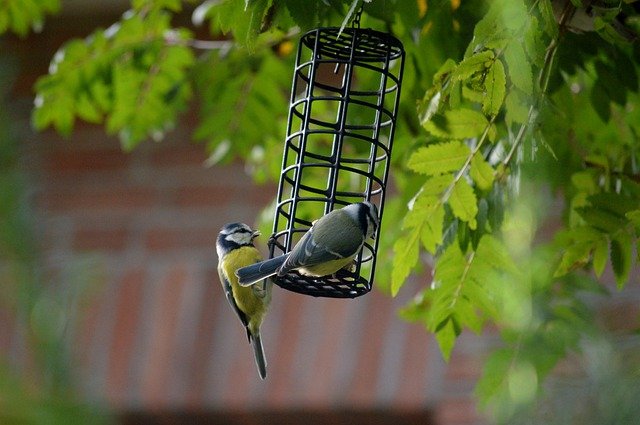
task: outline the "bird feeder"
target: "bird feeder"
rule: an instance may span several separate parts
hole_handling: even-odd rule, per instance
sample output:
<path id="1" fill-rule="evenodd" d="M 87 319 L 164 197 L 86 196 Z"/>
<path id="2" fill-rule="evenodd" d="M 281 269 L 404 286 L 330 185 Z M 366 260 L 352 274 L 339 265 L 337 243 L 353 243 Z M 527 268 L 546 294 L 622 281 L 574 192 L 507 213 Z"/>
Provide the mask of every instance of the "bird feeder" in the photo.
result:
<path id="1" fill-rule="evenodd" d="M 359 24 L 341 31 L 337 28 L 318 28 L 303 35 L 298 47 L 289 108 L 287 130 L 272 233 L 269 244 L 271 258 L 287 253 L 291 250 L 316 219 L 333 210 L 350 204 L 367 200 L 377 205 L 381 220 L 391 157 L 392 143 L 395 131 L 404 61 L 404 51 L 401 42 L 389 34 L 369 29 L 360 29 Z M 379 228 L 373 239 L 369 239 L 355 259 L 353 267 L 339 271 L 334 275 L 316 278 L 303 276 L 294 270 L 282 277 L 274 277 L 274 282 L 284 289 L 313 296 L 341 298 L 353 298 L 369 292 L 372 288 L 380 233 Z"/>

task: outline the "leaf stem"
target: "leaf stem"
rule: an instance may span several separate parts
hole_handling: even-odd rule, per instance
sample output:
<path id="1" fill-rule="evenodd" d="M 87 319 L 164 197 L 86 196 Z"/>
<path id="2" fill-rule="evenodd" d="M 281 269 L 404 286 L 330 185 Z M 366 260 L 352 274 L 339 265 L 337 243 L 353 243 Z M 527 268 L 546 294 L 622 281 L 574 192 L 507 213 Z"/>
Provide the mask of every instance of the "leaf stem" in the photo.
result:
<path id="1" fill-rule="evenodd" d="M 558 36 L 552 39 L 547 47 L 543 65 L 538 76 L 538 86 L 540 89 L 540 96 L 537 102 L 533 103 L 528 110 L 527 122 L 521 125 L 511 148 L 504 160 L 502 161 L 503 165 L 508 166 L 512 159 L 518 147 L 524 138 L 525 130 L 531 126 L 537 105 L 546 94 L 551 74 L 552 67 L 559 45 L 559 41 L 566 31 L 566 26 L 568 21 L 575 11 L 575 7 L 571 2 L 567 0 L 559 20 L 559 29 Z"/>
<path id="2" fill-rule="evenodd" d="M 466 159 L 465 162 L 456 174 L 453 181 L 442 194 L 441 201 L 443 204 L 447 201 L 457 182 L 462 178 L 474 157 L 475 155 L 480 149 L 486 140 L 491 127 L 495 121 L 497 115 L 494 115 L 487 124 L 481 136 L 476 145 Z"/>
<path id="3" fill-rule="evenodd" d="M 463 285 L 469 272 L 471 265 L 473 262 L 476 252 L 475 250 L 472 250 L 466 263 L 464 268 L 463 273 L 455 290 L 449 307 L 451 309 L 453 309 L 459 297 L 462 290 Z"/>

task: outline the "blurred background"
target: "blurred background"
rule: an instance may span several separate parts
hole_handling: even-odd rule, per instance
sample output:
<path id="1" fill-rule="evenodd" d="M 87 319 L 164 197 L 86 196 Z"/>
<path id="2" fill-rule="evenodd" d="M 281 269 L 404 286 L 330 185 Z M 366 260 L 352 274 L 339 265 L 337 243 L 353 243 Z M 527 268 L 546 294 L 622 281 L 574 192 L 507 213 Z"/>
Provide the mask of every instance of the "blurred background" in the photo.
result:
<path id="1" fill-rule="evenodd" d="M 270 376 L 263 382 L 258 377 L 244 330 L 226 302 L 216 272 L 215 238 L 221 226 L 230 221 L 256 222 L 259 212 L 274 198 L 276 186 L 257 186 L 239 163 L 209 166 L 204 148 L 189 141 L 194 118 L 191 113 L 159 145 L 148 141 L 128 154 L 123 153 L 117 139 L 106 136 L 100 127 L 78 123 L 71 137 L 64 139 L 52 131 L 33 133 L 30 124 L 34 81 L 45 72 L 58 47 L 70 37 L 84 37 L 97 26 L 109 27 L 129 5 L 124 1 L 66 1 L 61 14 L 47 19 L 43 32 L 22 38 L 6 34 L 0 41 L 0 159 L 3 171 L 0 186 L 1 233 L 0 284 L 0 423 L 233 423 L 432 424 L 488 424 L 476 407 L 472 392 L 486 357 L 497 341 L 491 330 L 481 336 L 463 332 L 448 364 L 444 362 L 434 339 L 418 324 L 409 324 L 398 318 L 398 311 L 415 292 L 409 283 L 395 299 L 376 290 L 355 300 L 314 299 L 275 288 L 271 310 L 262 329 Z M 563 361 L 541 397 L 540 416 L 548 423 L 570 423 L 561 418 L 593 418 L 588 409 L 601 403 L 611 407 L 597 423 L 632 423 L 639 413 L 633 402 L 640 396 L 637 384 L 624 378 L 629 367 L 637 371 L 639 342 L 633 338 L 616 339 L 595 335 L 582 356 Z M 586 301 L 601 306 L 602 323 L 606 329 L 626 331 L 637 319 L 640 290 L 632 282 L 623 295 Z M 530 417 L 521 423 L 540 423 Z M 639 281 L 636 269 L 630 282 Z"/>

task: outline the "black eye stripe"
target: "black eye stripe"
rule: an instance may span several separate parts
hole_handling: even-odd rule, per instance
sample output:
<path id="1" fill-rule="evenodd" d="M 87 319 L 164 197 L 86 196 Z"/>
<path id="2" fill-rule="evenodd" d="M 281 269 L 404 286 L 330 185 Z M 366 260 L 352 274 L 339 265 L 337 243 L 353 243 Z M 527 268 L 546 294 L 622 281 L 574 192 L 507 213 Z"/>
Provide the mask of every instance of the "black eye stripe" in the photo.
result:
<path id="1" fill-rule="evenodd" d="M 250 228 L 238 226 L 237 227 L 233 227 L 229 228 L 229 227 L 224 228 L 221 230 L 221 234 L 228 235 L 239 233 L 253 233 L 253 232 Z"/>

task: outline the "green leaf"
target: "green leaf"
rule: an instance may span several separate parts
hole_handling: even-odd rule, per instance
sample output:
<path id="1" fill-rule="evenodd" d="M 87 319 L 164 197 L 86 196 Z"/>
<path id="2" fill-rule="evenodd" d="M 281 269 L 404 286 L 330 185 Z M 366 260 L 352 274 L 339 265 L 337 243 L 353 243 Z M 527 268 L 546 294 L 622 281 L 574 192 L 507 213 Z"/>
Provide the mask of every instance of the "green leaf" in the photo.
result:
<path id="1" fill-rule="evenodd" d="M 181 9 L 181 0 L 133 0 L 132 3 L 133 8 L 137 10 L 148 9 L 167 9 L 178 13 Z"/>
<path id="2" fill-rule="evenodd" d="M 436 115 L 429 121 L 423 125 L 426 130 L 437 137 L 456 139 L 461 139 L 479 136 L 487 127 L 489 123 L 484 115 L 472 109 L 460 108 L 457 109 L 445 111 L 444 115 Z"/>
<path id="3" fill-rule="evenodd" d="M 485 80 L 485 96 L 482 103 L 483 112 L 490 116 L 494 116 L 498 114 L 502 106 L 505 95 L 506 79 L 505 71 L 501 61 L 500 60 L 496 60 L 488 71 Z"/>
<path id="4" fill-rule="evenodd" d="M 574 173 L 571 177 L 571 181 L 574 186 L 581 192 L 588 194 L 595 194 L 598 190 L 598 186 L 595 180 L 595 176 L 592 170 L 585 170 Z"/>
<path id="5" fill-rule="evenodd" d="M 481 330 L 485 316 L 494 317 L 496 313 L 495 298 L 487 291 L 487 284 L 503 273 L 515 273 L 513 279 L 521 279 L 517 268 L 503 244 L 487 234 L 480 239 L 478 250 L 463 254 L 458 243 L 451 243 L 437 259 L 434 268 L 433 289 L 424 294 L 430 306 L 425 317 L 425 324 L 429 330 L 437 333 L 444 332 L 441 347 L 444 357 L 448 356 L 453 345 L 452 339 L 459 334 L 461 328 L 465 326 L 476 332 Z M 448 324 L 453 324 L 454 328 L 444 329 Z"/>
<path id="6" fill-rule="evenodd" d="M 589 226 L 582 226 L 569 229 L 556 235 L 556 239 L 561 246 L 565 248 L 560 263 L 554 273 L 554 277 L 560 277 L 571 271 L 584 266 L 589 262 L 593 250 L 602 242 L 603 236 L 599 231 Z"/>
<path id="7" fill-rule="evenodd" d="M 441 86 L 445 83 L 451 73 L 455 71 L 457 66 L 456 62 L 451 59 L 447 59 L 440 67 L 433 77 L 433 84 L 437 86 Z"/>
<path id="8" fill-rule="evenodd" d="M 0 35 L 9 30 L 22 37 L 26 36 L 30 30 L 37 30 L 42 27 L 46 15 L 49 14 L 57 13 L 60 7 L 60 0 L 3 0 L 0 4 Z"/>
<path id="9" fill-rule="evenodd" d="M 459 81 L 464 80 L 476 73 L 483 73 L 485 69 L 490 67 L 494 63 L 495 55 L 492 50 L 485 50 L 468 57 L 461 61 L 452 73 L 452 78 Z"/>
<path id="10" fill-rule="evenodd" d="M 633 260 L 632 255 L 632 238 L 623 231 L 611 239 L 611 261 L 618 289 L 622 289 L 628 280 L 631 269 L 631 265 Z"/>
<path id="11" fill-rule="evenodd" d="M 593 252 L 593 266 L 594 272 L 598 278 L 602 276 L 609 254 L 609 243 L 607 239 L 603 236 L 595 246 Z"/>
<path id="12" fill-rule="evenodd" d="M 420 148 L 412 154 L 407 163 L 408 168 L 416 172 L 430 176 L 448 173 L 459 170 L 463 165 L 470 154 L 470 150 L 468 146 L 458 141 L 452 141 L 444 143 L 435 144 Z"/>
<path id="13" fill-rule="evenodd" d="M 445 361 L 449 360 L 457 337 L 460 333 L 460 329 L 456 325 L 453 318 L 451 317 L 443 322 L 441 326 L 437 329 L 435 333 L 436 339 L 438 343 L 442 354 Z"/>
<path id="14" fill-rule="evenodd" d="M 482 375 L 475 389 L 475 393 L 479 400 L 480 405 L 486 407 L 489 402 L 502 388 L 506 386 L 509 369 L 513 361 L 514 354 L 513 350 L 506 348 L 500 348 L 493 352 L 486 361 L 483 367 Z"/>
<path id="15" fill-rule="evenodd" d="M 176 121 L 177 114 L 184 109 L 191 93 L 187 72 L 196 60 L 186 41 L 191 36 L 187 31 L 170 28 L 170 15 L 164 8 L 174 8 L 180 4 L 172 0 L 166 0 L 144 6 L 145 12 L 133 12 L 126 14 L 107 36 L 104 31 L 98 30 L 85 39 L 68 41 L 53 59 L 50 68 L 50 74 L 39 79 L 36 85 L 38 105 L 34 112 L 34 122 L 40 129 L 52 124 L 63 135 L 71 132 L 76 117 L 95 123 L 106 121 L 106 132 L 119 134 L 123 148 L 130 150 L 146 138 L 159 136 Z M 176 43 L 166 43 L 167 36 Z"/>
<path id="16" fill-rule="evenodd" d="M 528 18 L 528 21 L 524 36 L 524 45 L 527 55 L 536 66 L 542 68 L 544 63 L 544 58 L 546 46 L 543 42 L 544 38 L 543 32 L 539 29 L 539 25 L 537 17 L 533 15 Z"/>
<path id="17" fill-rule="evenodd" d="M 201 103 L 199 110 L 200 114 L 200 122 L 194 133 L 194 139 L 206 141 L 208 150 L 213 153 L 224 141 L 231 141 L 228 159 L 236 155 L 249 156 L 256 144 L 261 144 L 265 153 L 261 159 L 254 159 L 254 177 L 259 173 L 268 173 L 268 177 L 278 179 L 280 172 L 279 159 L 282 154 L 281 139 L 286 130 L 286 121 L 276 119 L 273 111 L 287 111 L 288 93 L 291 85 L 289 63 L 276 56 L 271 49 L 250 55 L 245 49 L 234 49 L 224 56 L 212 56 L 209 61 L 202 61 L 196 69 L 196 85 Z M 275 172 L 269 167 L 276 164 Z"/>
<path id="18" fill-rule="evenodd" d="M 584 266 L 589 262 L 593 245 L 588 243 L 580 243 L 566 248 L 562 256 L 561 261 L 554 273 L 554 277 L 559 277 L 564 275 L 571 271 Z"/>
<path id="19" fill-rule="evenodd" d="M 420 121 L 421 125 L 423 125 L 427 122 L 437 113 L 439 109 L 442 96 L 442 92 L 438 90 L 431 95 L 431 92 L 427 92 L 424 99 L 418 104 L 418 114 Z"/>
<path id="20" fill-rule="evenodd" d="M 483 190 L 488 190 L 492 188 L 494 179 L 495 171 L 484 159 L 480 153 L 476 153 L 472 159 L 470 166 L 470 176 L 477 186 L 479 188 Z"/>
<path id="21" fill-rule="evenodd" d="M 614 23 L 609 21 L 599 16 L 595 16 L 594 21 L 594 27 L 596 31 L 603 39 L 612 44 L 616 44 L 624 46 L 630 44 L 637 38 L 637 35 L 629 30 L 618 22 Z M 613 9 L 618 13 L 618 7 Z M 619 28 L 621 27 L 625 28 L 622 30 Z"/>
<path id="22" fill-rule="evenodd" d="M 485 234 L 481 239 L 476 250 L 476 257 L 487 263 L 487 265 L 496 270 L 507 272 L 515 276 L 519 276 L 520 272 L 516 264 L 502 241 L 489 234 Z"/>
<path id="23" fill-rule="evenodd" d="M 574 209 L 580 216 L 583 219 L 589 224 L 595 228 L 607 233 L 615 233 L 626 226 L 626 220 L 610 210 L 602 209 L 598 207 L 579 207 Z"/>
<path id="24" fill-rule="evenodd" d="M 444 206 L 441 202 L 437 202 L 433 207 L 423 225 L 420 234 L 421 241 L 425 249 L 432 254 L 435 254 L 437 247 L 443 243 L 443 226 L 445 214 L 445 210 Z"/>
<path id="25" fill-rule="evenodd" d="M 512 41 L 505 50 L 504 55 L 507 66 L 510 79 L 513 85 L 528 95 L 533 94 L 533 75 L 530 63 L 521 44 Z"/>
<path id="26" fill-rule="evenodd" d="M 238 33 L 242 36 L 241 40 L 243 40 L 246 47 L 251 51 L 254 51 L 255 43 L 263 23 L 263 20 L 273 0 L 255 0 L 250 6 L 246 8 L 245 12 L 248 16 L 237 22 Z"/>
<path id="27" fill-rule="evenodd" d="M 552 5 L 551 0 L 539 0 L 538 5 L 539 9 L 541 13 L 545 31 L 551 38 L 556 38 L 558 34 L 558 24 L 554 15 L 553 9 Z"/>
<path id="28" fill-rule="evenodd" d="M 419 232 L 412 231 L 400 238 L 395 243 L 393 249 L 394 253 L 393 257 L 391 291 L 392 296 L 396 296 L 418 260 L 419 248 Z"/>
<path id="29" fill-rule="evenodd" d="M 640 234 L 640 209 L 636 209 L 626 213 L 625 215 L 628 220 L 632 222 L 635 227 L 637 235 L 639 232 Z"/>
<path id="30" fill-rule="evenodd" d="M 619 105 L 624 106 L 627 101 L 627 89 L 621 80 L 617 76 L 618 72 L 610 65 L 607 64 L 602 61 L 597 61 L 595 64 L 595 71 L 598 77 L 598 82 L 595 84 L 600 84 L 611 100 Z"/>
<path id="31" fill-rule="evenodd" d="M 476 196 L 468 182 L 464 178 L 460 178 L 455 184 L 448 201 L 454 215 L 468 224 L 471 229 L 476 229 L 476 215 L 478 211 Z"/>
<path id="32" fill-rule="evenodd" d="M 464 98 L 476 103 L 481 103 L 488 97 L 488 93 L 484 91 L 476 90 L 465 85 L 461 87 L 462 89 L 461 93 Z"/>
<path id="33" fill-rule="evenodd" d="M 527 96 L 522 91 L 515 89 L 510 90 L 505 100 L 506 120 L 508 124 L 518 123 L 521 124 L 527 124 L 529 120 L 529 116 L 530 102 Z"/>
<path id="34" fill-rule="evenodd" d="M 78 116 L 88 122 L 94 123 L 98 123 L 102 121 L 102 115 L 99 110 L 97 106 L 91 101 L 86 93 L 82 93 L 77 100 L 77 112 Z"/>
<path id="35" fill-rule="evenodd" d="M 621 219 L 625 218 L 626 213 L 637 208 L 638 203 L 638 199 L 634 199 L 619 193 L 611 192 L 604 192 L 600 193 L 596 193 L 588 197 L 588 202 L 595 208 L 610 212 L 612 214 Z M 594 160 L 595 158 L 591 155 L 590 159 Z"/>
<path id="36" fill-rule="evenodd" d="M 611 101 L 607 92 L 604 88 L 607 82 L 599 78 L 598 78 L 593 86 L 591 90 L 590 96 L 591 104 L 593 108 L 596 112 L 599 118 L 604 122 L 608 122 L 611 116 Z"/>
<path id="37" fill-rule="evenodd" d="M 421 241 L 426 249 L 431 253 L 435 253 L 436 247 L 442 243 L 443 224 L 445 212 L 443 203 L 441 199 L 442 194 L 453 180 L 453 176 L 449 174 L 432 177 L 427 180 L 411 203 L 408 211 L 403 221 L 402 229 L 419 235 Z"/>

